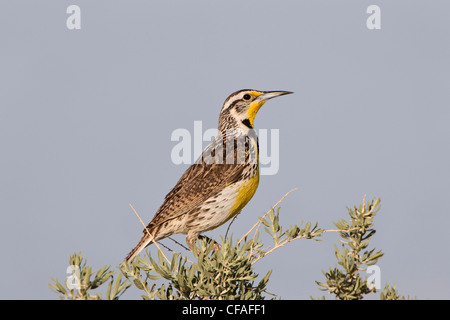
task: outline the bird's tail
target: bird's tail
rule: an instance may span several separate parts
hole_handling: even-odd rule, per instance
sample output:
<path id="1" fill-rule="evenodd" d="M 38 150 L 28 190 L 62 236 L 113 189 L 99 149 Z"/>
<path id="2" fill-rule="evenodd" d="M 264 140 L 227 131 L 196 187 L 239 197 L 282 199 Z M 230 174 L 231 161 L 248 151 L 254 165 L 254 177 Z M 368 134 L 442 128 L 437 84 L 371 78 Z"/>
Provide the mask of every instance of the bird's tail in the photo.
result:
<path id="1" fill-rule="evenodd" d="M 143 236 L 139 242 L 130 252 L 124 260 L 125 263 L 129 264 L 139 253 L 153 241 L 153 237 L 149 234 L 145 232 Z"/>

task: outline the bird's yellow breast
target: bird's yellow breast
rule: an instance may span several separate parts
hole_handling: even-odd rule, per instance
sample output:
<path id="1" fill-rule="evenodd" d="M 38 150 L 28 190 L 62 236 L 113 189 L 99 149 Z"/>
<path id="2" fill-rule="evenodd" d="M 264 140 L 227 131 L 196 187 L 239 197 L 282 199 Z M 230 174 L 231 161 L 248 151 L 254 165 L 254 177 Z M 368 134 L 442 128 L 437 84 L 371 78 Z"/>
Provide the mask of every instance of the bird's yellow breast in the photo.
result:
<path id="1" fill-rule="evenodd" d="M 259 183 L 259 155 L 258 144 L 256 140 L 252 140 L 251 143 L 253 143 L 253 147 L 256 152 L 256 168 L 249 179 L 240 186 L 234 203 L 229 212 L 229 219 L 233 217 L 240 212 L 251 199 L 256 191 Z"/>
<path id="2" fill-rule="evenodd" d="M 256 191 L 259 183 L 259 173 L 257 170 L 252 177 L 240 186 L 237 190 L 237 194 L 234 198 L 233 204 L 232 205 L 228 212 L 228 214 L 221 218 L 219 218 L 219 222 L 213 224 L 208 228 L 203 231 L 208 231 L 216 228 L 221 225 L 222 225 L 228 221 L 241 211 L 245 206 L 251 199 Z"/>
<path id="3" fill-rule="evenodd" d="M 241 211 L 244 207 L 251 199 L 256 191 L 259 183 L 259 173 L 257 172 L 253 176 L 238 189 L 238 193 L 233 206 L 230 210 L 230 217 L 232 217 Z"/>

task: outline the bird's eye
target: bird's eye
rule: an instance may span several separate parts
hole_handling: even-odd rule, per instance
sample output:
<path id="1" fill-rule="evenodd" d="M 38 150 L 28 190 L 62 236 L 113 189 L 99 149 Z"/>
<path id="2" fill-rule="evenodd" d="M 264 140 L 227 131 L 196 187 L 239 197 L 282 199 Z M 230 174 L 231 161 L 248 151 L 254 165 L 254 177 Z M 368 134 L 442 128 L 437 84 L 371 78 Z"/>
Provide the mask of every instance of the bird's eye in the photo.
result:
<path id="1" fill-rule="evenodd" d="M 250 94 L 245 94 L 243 97 L 244 100 L 250 100 L 251 97 Z"/>

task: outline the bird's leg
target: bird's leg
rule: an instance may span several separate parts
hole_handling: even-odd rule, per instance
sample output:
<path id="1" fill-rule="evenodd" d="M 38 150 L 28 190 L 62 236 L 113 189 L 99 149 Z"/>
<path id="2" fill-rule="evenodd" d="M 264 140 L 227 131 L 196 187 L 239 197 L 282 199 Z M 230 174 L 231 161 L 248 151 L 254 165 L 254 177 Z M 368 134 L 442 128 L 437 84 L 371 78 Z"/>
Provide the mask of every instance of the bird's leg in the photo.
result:
<path id="1" fill-rule="evenodd" d="M 199 235 L 199 233 L 195 232 L 188 232 L 186 236 L 186 242 L 191 251 L 193 251 L 193 246 L 195 242 Z"/>
<path id="2" fill-rule="evenodd" d="M 188 233 L 186 237 L 186 242 L 191 251 L 193 250 L 193 245 L 197 239 L 206 239 L 209 241 L 214 241 L 214 243 L 213 250 L 217 250 L 221 249 L 221 245 L 215 241 L 205 236 L 201 235 L 198 234 L 200 233 Z M 198 248 L 197 251 L 198 255 L 200 252 L 200 251 Z"/>
<path id="3" fill-rule="evenodd" d="M 221 249 L 221 245 L 214 240 L 208 237 L 203 235 L 199 235 L 198 238 L 199 239 L 206 239 L 208 242 L 213 241 L 214 241 L 213 250 L 215 250 L 216 251 Z"/>

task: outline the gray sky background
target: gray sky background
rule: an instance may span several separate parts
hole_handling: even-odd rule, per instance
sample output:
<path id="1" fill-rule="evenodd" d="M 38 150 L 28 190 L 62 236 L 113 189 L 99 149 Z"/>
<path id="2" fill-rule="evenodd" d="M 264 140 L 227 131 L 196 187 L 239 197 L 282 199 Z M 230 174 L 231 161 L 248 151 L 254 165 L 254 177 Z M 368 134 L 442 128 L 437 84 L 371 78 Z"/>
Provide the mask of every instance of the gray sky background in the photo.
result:
<path id="1" fill-rule="evenodd" d="M 346 207 L 360 204 L 363 197 L 381 197 L 382 207 L 375 221 L 376 232 L 371 245 L 386 252 L 380 262 L 382 286 L 395 283 L 400 293 L 421 298 L 450 298 L 449 216 L 448 199 L 450 192 L 450 107 L 450 34 L 448 1 L 261 1 L 98 1 L 1 1 L 0 6 L 0 246 L 0 299 L 57 299 L 47 286 L 51 277 L 64 280 L 69 255 L 80 250 L 94 269 L 106 264 L 116 266 L 140 238 L 142 227 L 129 207 L 130 202 L 147 223 L 188 165 L 173 165 L 169 154 L 176 143 L 169 138 L 177 127 L 193 131 L 194 120 L 202 120 L 204 129 L 216 127 L 221 104 L 231 92 L 243 88 L 292 91 L 296 94 L 272 100 L 261 109 L 255 121 L 256 128 L 280 129 L 280 166 L 277 175 L 261 176 L 259 189 L 230 230 L 238 238 L 266 211 L 294 186 L 300 188 L 282 202 L 281 223 L 288 226 L 301 221 L 317 221 L 322 228 L 334 228 L 332 221 L 348 217 Z M 301 299 L 323 295 L 313 280 L 323 281 L 322 271 L 335 264 L 333 244 L 339 242 L 336 234 L 326 234 L 322 242 L 303 240 L 284 247 L 258 263 L 256 270 L 262 274 L 274 269 L 268 289 L 284 298 Z M 81 30 L 66 29 L 66 8 L 73 3 L 81 7 Z M 366 29 L 367 9 L 372 3 L 381 6 L 381 30 Z M 227 230 L 224 225 L 208 234 L 216 239 Z M 139 298 L 138 291 L 130 291 L 124 298 Z"/>

